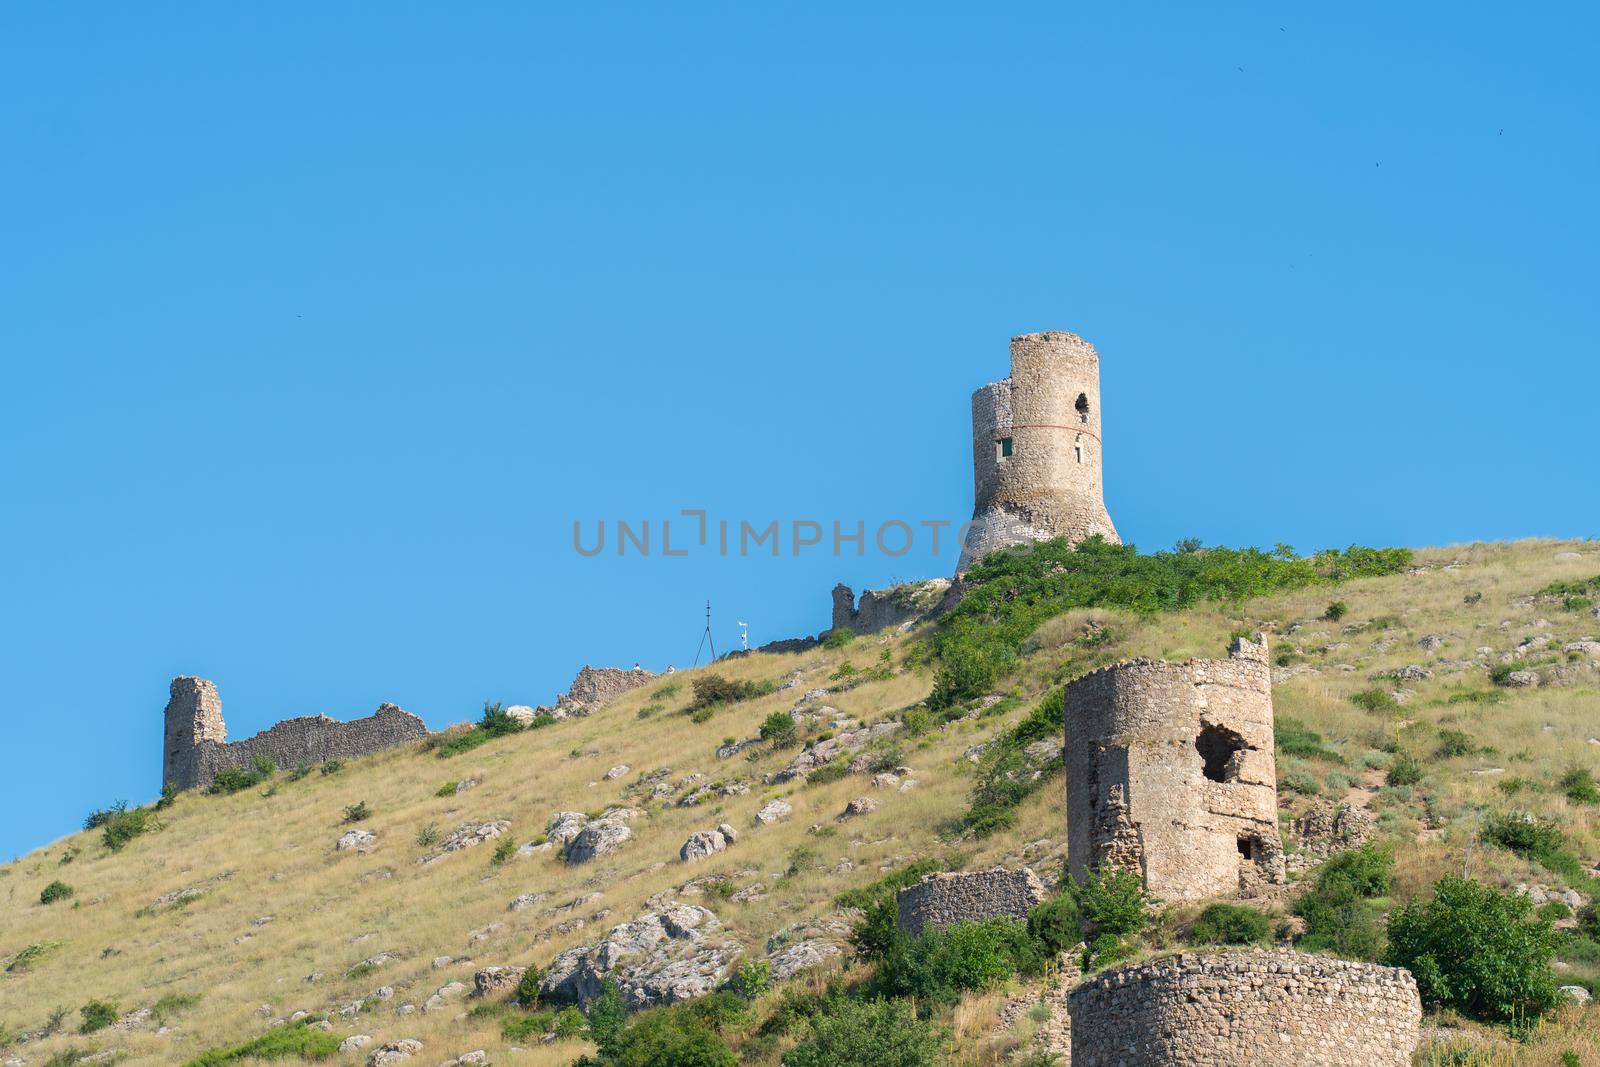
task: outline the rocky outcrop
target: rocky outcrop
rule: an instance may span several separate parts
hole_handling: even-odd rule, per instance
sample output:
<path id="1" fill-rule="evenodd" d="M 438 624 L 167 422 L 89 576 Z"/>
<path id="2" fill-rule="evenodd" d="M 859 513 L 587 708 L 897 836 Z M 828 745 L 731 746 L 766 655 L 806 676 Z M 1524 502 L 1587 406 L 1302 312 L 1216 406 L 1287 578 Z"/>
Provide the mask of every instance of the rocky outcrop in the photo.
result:
<path id="1" fill-rule="evenodd" d="M 599 993 L 603 982 L 609 978 L 617 982 L 630 1009 L 636 1010 L 688 1000 L 714 990 L 728 976 L 739 953 L 739 945 L 724 932 L 718 918 L 706 908 L 673 901 L 616 926 L 597 944 L 572 948 L 557 955 L 543 975 L 540 995 L 555 1003 L 573 1003 L 585 1008 Z"/>
<path id="2" fill-rule="evenodd" d="M 696 832 L 690 835 L 680 850 L 680 859 L 686 862 L 702 859 L 723 851 L 737 840 L 737 833 L 731 825 L 724 823 L 714 829 Z"/>
<path id="3" fill-rule="evenodd" d="M 570 865 L 578 865 L 615 852 L 632 837 L 632 828 L 628 825 L 635 813 L 630 809 L 611 809 L 592 821 L 586 818 L 581 826 L 562 847 L 561 857 Z M 563 832 L 571 831 L 571 820 L 562 825 Z M 561 813 L 568 816 L 574 813 Z"/>
<path id="4" fill-rule="evenodd" d="M 793 810 L 792 806 L 782 799 L 773 799 L 763 806 L 757 813 L 755 817 L 758 822 L 764 825 L 770 825 L 787 818 L 791 815 Z"/>
<path id="5" fill-rule="evenodd" d="M 1336 805 L 1327 800 L 1315 800 L 1304 815 L 1293 821 L 1293 834 L 1296 850 L 1285 858 L 1289 871 L 1303 871 L 1316 867 L 1335 854 L 1360 847 L 1372 837 L 1377 827 L 1368 812 L 1347 804 Z"/>
<path id="6" fill-rule="evenodd" d="M 840 732 L 834 736 L 818 742 L 795 757 L 788 766 L 772 775 L 769 782 L 779 784 L 807 776 L 812 771 L 843 755 L 855 752 L 877 741 L 902 731 L 902 724 L 895 721 L 887 721 Z"/>
<path id="7" fill-rule="evenodd" d="M 441 841 L 435 851 L 421 858 L 418 862 L 425 865 L 430 865 L 443 859 L 455 852 L 470 848 L 499 837 L 511 828 L 508 820 L 493 820 L 488 822 L 463 824 L 455 829 Z"/>
<path id="8" fill-rule="evenodd" d="M 517 966 L 490 966 L 477 971 L 474 976 L 473 996 L 480 998 L 510 994 L 516 990 L 527 971 L 527 967 Z"/>

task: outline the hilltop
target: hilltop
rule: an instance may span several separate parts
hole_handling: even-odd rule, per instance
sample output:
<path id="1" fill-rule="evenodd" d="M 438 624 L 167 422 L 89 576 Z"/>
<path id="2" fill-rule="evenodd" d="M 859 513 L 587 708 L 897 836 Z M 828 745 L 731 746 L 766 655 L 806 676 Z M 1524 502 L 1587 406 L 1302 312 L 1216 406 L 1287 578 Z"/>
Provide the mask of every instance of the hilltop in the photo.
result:
<path id="1" fill-rule="evenodd" d="M 1029 732 L 1052 714 L 1051 694 L 1082 673 L 1123 659 L 1218 657 L 1236 633 L 1265 632 L 1272 653 L 1280 814 L 1293 861 L 1296 818 L 1331 802 L 1359 811 L 1399 854 L 1386 906 L 1423 896 L 1448 872 L 1532 894 L 1563 929 L 1558 968 L 1562 983 L 1600 990 L 1600 942 L 1589 937 L 1600 799 L 1591 774 L 1600 759 L 1600 543 L 1529 541 L 1419 550 L 1399 573 L 1293 585 L 1261 596 L 1173 605 L 1148 588 L 1122 596 L 1128 606 L 1055 608 L 1021 579 L 982 586 L 1010 627 L 972 617 L 832 641 L 799 653 L 739 655 L 626 692 L 594 713 L 519 730 L 496 718 L 343 764 L 264 774 L 230 794 L 182 793 L 158 809 L 119 815 L 0 868 L 0 1034 L 7 1063 L 74 1062 L 63 1054 L 113 1052 L 121 1064 L 174 1064 L 259 1037 L 301 1013 L 329 1017 L 328 1041 L 368 1034 L 373 1042 L 332 1056 L 356 1064 L 386 1042 L 421 1041 L 411 1064 L 435 1064 L 481 1049 L 490 1063 L 566 1064 L 594 1049 L 584 1036 L 518 1032 L 511 973 L 486 998 L 469 995 L 485 967 L 540 967 L 643 916 L 624 936 L 669 943 L 659 987 L 708 993 L 743 960 L 766 960 L 803 990 L 862 973 L 849 939 L 870 886 L 903 870 L 1029 865 L 1050 888 L 1059 884 L 1067 845 L 1058 731 Z M 954 1061 L 990 1063 L 1027 1055 L 1049 1012 L 1025 1010 L 1041 984 L 1024 976 L 974 994 L 942 1017 Z M 1600 1028 L 1575 1009 L 1559 1012 L 1524 1044 L 1459 1019 L 1434 1019 L 1507 1062 L 1555 1065 L 1568 1050 L 1600 1063 Z M 794 1038 L 762 1023 L 785 996 L 781 982 L 724 1028 L 745 1061 L 773 1064 Z M 1200 906 L 1167 909 L 1135 951 L 1155 953 L 1183 946 Z M 1307 879 L 1253 902 L 1288 939 L 1304 934 L 1288 914 Z M 1510 821 L 1549 831 L 1535 843 L 1491 830 Z"/>

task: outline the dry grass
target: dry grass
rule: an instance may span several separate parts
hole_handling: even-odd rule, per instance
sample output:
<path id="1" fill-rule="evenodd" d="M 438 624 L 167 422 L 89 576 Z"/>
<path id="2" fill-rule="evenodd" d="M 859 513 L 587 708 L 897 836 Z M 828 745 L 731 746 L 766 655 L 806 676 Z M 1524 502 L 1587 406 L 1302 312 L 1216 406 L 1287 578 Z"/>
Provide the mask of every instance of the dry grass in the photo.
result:
<path id="1" fill-rule="evenodd" d="M 834 821 L 850 797 L 873 791 L 859 775 L 821 786 L 759 784 L 798 750 L 714 759 L 723 738 L 752 736 L 763 718 L 827 679 L 843 661 L 869 669 L 885 647 L 902 663 L 908 638 L 863 638 L 840 650 L 731 660 L 714 668 L 731 678 L 780 680 L 798 666 L 803 686 L 725 708 L 701 725 L 682 715 L 694 672 L 678 673 L 679 692 L 661 699 L 658 684 L 628 695 L 592 717 L 500 740 L 445 761 L 413 747 L 350 763 L 343 771 L 222 797 L 186 795 L 161 816 L 164 828 L 110 854 L 93 833 L 77 834 L 0 868 L 0 959 L 38 942 L 62 943 L 26 973 L 0 975 L 0 1021 L 14 1030 L 38 1029 L 57 1006 L 75 1013 L 92 996 L 132 1011 L 170 993 L 200 994 L 200 1003 L 174 1020 L 172 1032 L 56 1036 L 26 1047 L 31 1062 L 68 1046 L 123 1049 L 128 1064 L 168 1064 L 263 1031 L 265 1016 L 332 1009 L 393 985 L 396 999 L 336 1025 L 339 1032 L 422 1039 L 430 1063 L 480 1047 L 496 1062 L 566 1064 L 588 1047 L 571 1041 L 511 1054 L 494 1019 L 462 1017 L 465 1005 L 400 1018 L 392 1005 L 422 1002 L 437 987 L 491 963 L 540 963 L 643 909 L 649 898 L 710 874 L 767 887 L 766 898 L 746 904 L 685 895 L 712 908 L 751 952 L 785 924 L 830 913 L 834 895 L 944 846 L 938 827 L 965 809 L 972 765 L 961 754 L 1023 715 L 1044 689 L 1091 664 L 1132 656 L 1219 656 L 1231 631 L 1244 624 L 1275 630 L 1274 652 L 1294 650 L 1320 672 L 1288 679 L 1276 689 L 1277 714 L 1302 720 L 1344 755 L 1346 766 L 1298 760 L 1320 782 L 1394 740 L 1424 756 L 1428 777 L 1408 794 L 1386 793 L 1378 801 L 1385 827 L 1408 839 L 1397 893 L 1411 895 L 1466 861 L 1479 809 L 1523 808 L 1563 819 L 1571 846 L 1588 865 L 1600 857 L 1594 809 L 1568 802 L 1552 784 L 1570 764 L 1600 764 L 1594 674 L 1568 687 L 1510 693 L 1504 704 L 1446 704 L 1452 691 L 1490 688 L 1472 650 L 1512 648 L 1543 618 L 1561 641 L 1600 633 L 1600 620 L 1552 606 L 1515 607 L 1512 601 L 1551 581 L 1600 575 L 1600 548 L 1591 543 L 1526 542 L 1425 550 L 1422 563 L 1463 565 L 1255 601 L 1236 612 L 1211 608 L 1146 620 L 1114 612 L 1072 612 L 1043 626 L 1010 689 L 1023 701 L 1007 715 L 957 724 L 899 743 L 919 785 L 906 792 L 877 791 L 878 812 L 844 824 Z M 617 855 L 571 869 L 550 853 L 491 866 L 488 845 L 421 867 L 420 829 L 506 817 L 518 842 L 535 838 L 555 810 L 596 811 L 616 803 L 642 808 L 633 839 Z M 1059 785 L 1025 803 L 1015 830 L 965 846 L 975 865 L 1023 859 L 1047 868 L 1065 847 Z M 755 782 L 749 794 L 691 808 L 640 802 L 626 787 L 658 767 Z M 826 702 L 860 720 L 883 719 L 926 696 L 932 677 L 918 668 L 836 694 Z M 1543 1038 L 1510 1051 L 1518 1064 L 1558 1063 L 1559 1044 L 1600 1065 L 1600 1049 L 1589 1014 L 1573 1013 Z M 1433 678 L 1413 684 L 1397 718 L 1361 710 L 1348 699 L 1381 672 L 1413 663 L 1432 667 Z M 1026 1034 L 992 1038 L 994 1002 L 967 1004 L 953 1023 L 968 1062 L 993 1062 Z M 1558 882 L 1558 878 L 1508 854 L 1472 846 L 1472 872 L 1486 880 Z M 676 853 L 688 834 L 726 820 L 745 831 L 733 849 L 690 867 Z M 366 800 L 379 844 L 370 854 L 335 853 L 344 806 Z M 1494 753 L 1432 759 L 1440 728 L 1465 730 Z M 549 909 L 594 892 L 603 896 L 575 913 L 590 922 L 562 936 Z M 203 883 L 207 893 L 181 909 L 143 913 L 158 894 Z M 794 817 L 774 827 L 754 827 L 752 814 L 773 795 L 794 804 Z M 40 906 L 39 890 L 58 877 L 77 889 L 72 901 Z M 343 977 L 352 966 L 382 951 L 400 959 L 357 980 Z M 1076 640 L 1090 619 L 1111 629 L 1110 641 L 1087 650 Z M 510 914 L 507 902 L 528 891 L 549 894 L 541 906 Z M 482 784 L 458 796 L 435 797 L 442 782 L 472 777 Z M 1334 595 L 1351 608 L 1340 624 L 1318 621 Z M 1394 615 L 1391 629 L 1345 635 L 1341 629 Z M 1495 783 L 1519 775 L 1536 784 L 1508 799 Z M 1449 635 L 1445 647 L 1427 654 L 1415 642 L 1429 632 Z M 468 935 L 499 921 L 508 928 L 478 945 Z M 433 970 L 431 959 L 470 955 L 473 961 Z M 785 873 L 800 848 L 811 852 L 793 877 Z M 601 776 L 619 762 L 632 771 L 615 782 Z M 664 709 L 642 722 L 638 710 L 655 702 Z"/>

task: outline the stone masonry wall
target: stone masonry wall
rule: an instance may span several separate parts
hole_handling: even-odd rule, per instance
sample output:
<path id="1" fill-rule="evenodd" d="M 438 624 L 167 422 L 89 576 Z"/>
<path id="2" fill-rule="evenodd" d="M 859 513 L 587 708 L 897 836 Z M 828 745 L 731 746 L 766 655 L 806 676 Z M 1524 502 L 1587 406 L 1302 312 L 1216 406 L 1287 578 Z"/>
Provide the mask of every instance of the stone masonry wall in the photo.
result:
<path id="1" fill-rule="evenodd" d="M 858 605 L 852 588 L 841 583 L 832 590 L 832 628 L 849 630 L 865 635 L 912 620 L 935 615 L 944 607 L 952 583 L 947 579 L 933 579 L 919 582 L 910 582 L 884 589 L 862 591 Z"/>
<path id="2" fill-rule="evenodd" d="M 283 770 L 334 759 L 356 758 L 427 736 L 429 731 L 421 719 L 391 704 L 382 704 L 372 716 L 342 723 L 321 715 L 288 719 L 250 738 L 228 744 L 216 686 L 205 678 L 181 677 L 173 680 L 166 712 L 166 745 L 164 753 L 163 782 L 185 789 L 208 785 L 225 768 L 250 766 L 258 757 L 266 757 Z"/>
<path id="3" fill-rule="evenodd" d="M 999 917 L 1026 918 L 1029 911 L 1044 900 L 1045 890 L 1038 876 L 1030 869 L 1011 870 L 996 867 L 985 871 L 931 874 L 897 893 L 897 925 L 904 932 L 913 936 L 921 934 L 928 927 L 941 928 L 963 921 L 977 921 Z"/>
<path id="4" fill-rule="evenodd" d="M 1114 543 L 1120 540 L 1103 502 L 1098 354 L 1090 343 L 1069 332 L 1043 332 L 1014 337 L 1011 342 L 1011 377 L 976 390 L 972 398 L 974 477 L 974 512 L 957 569 L 959 575 L 984 556 L 1004 547 L 1064 536 L 1076 542 L 1097 534 Z M 1011 441 L 1011 455 L 1003 455 L 998 445 L 1004 438 Z"/>
<path id="5" fill-rule="evenodd" d="M 1074 1067 L 1407 1067 L 1417 1042 L 1421 1008 L 1415 981 L 1406 970 L 1280 951 L 1249 951 L 1177 956 L 1111 970 L 1083 982 L 1069 996 Z"/>
<path id="6" fill-rule="evenodd" d="M 1270 673 L 1265 640 L 1236 642 L 1228 660 L 1176 663 L 1137 660 L 1096 671 L 1068 685 L 1065 695 L 1065 746 L 1069 866 L 1076 878 L 1103 864 L 1138 871 L 1152 895 L 1169 902 L 1245 893 L 1286 880 L 1277 818 Z"/>

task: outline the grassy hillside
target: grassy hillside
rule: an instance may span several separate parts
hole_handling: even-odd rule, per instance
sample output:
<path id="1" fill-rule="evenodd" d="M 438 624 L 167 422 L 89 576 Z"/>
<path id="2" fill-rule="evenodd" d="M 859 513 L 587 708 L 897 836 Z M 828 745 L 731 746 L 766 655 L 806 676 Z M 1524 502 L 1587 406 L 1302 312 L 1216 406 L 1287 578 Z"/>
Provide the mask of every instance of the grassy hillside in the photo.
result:
<path id="1" fill-rule="evenodd" d="M 1239 628 L 1266 629 L 1279 664 L 1276 712 L 1322 738 L 1279 757 L 1280 802 L 1287 816 L 1321 794 L 1366 806 L 1401 849 L 1393 899 L 1422 895 L 1444 873 L 1590 892 L 1588 871 L 1600 858 L 1599 799 L 1572 785 L 1600 762 L 1600 648 L 1567 652 L 1563 646 L 1600 635 L 1586 582 L 1600 574 L 1600 544 L 1533 541 L 1421 550 L 1413 572 L 1165 613 L 1078 608 L 1044 619 L 997 672 L 1000 702 L 969 700 L 948 717 L 914 709 L 935 687 L 924 633 L 878 635 L 794 656 L 749 655 L 635 691 L 592 716 L 500 738 L 443 759 L 434 746 L 414 746 L 302 776 L 282 772 L 230 796 L 187 794 L 153 815 L 158 825 L 113 852 L 99 829 L 74 835 L 0 868 L 0 1055 L 40 1065 L 68 1051 L 116 1051 L 123 1064 L 174 1064 L 263 1034 L 273 1020 L 365 1002 L 355 1017 L 333 1016 L 333 1038 L 420 1039 L 428 1065 L 481 1048 L 492 1063 L 560 1064 L 592 1050 L 582 1038 L 505 1040 L 502 1015 L 453 999 L 436 1011 L 395 1012 L 490 964 L 541 964 L 666 898 L 708 906 L 752 957 L 782 930 L 839 915 L 835 899 L 919 858 L 952 856 L 968 867 L 1025 862 L 1054 878 L 1066 845 L 1061 778 L 1049 779 L 985 837 L 962 831 L 979 765 L 967 753 L 1024 720 L 1054 686 L 1086 669 L 1127 657 L 1218 656 Z M 762 784 L 801 750 L 761 744 L 719 761 L 718 746 L 756 735 L 763 720 L 820 687 L 836 713 L 802 725 L 801 739 L 837 728 L 831 720 L 908 718 L 907 729 L 877 744 L 885 764 L 909 766 L 914 788 L 873 788 L 862 773 L 823 783 Z M 570 867 L 552 849 L 508 856 L 499 842 L 539 842 L 553 812 L 635 808 L 634 837 L 613 854 Z M 1007 1012 L 1007 991 L 968 998 L 948 1020 L 957 1061 L 1002 1063 L 1038 1020 Z M 1572 1011 L 1499 1056 L 1505 1062 L 1560 1065 L 1565 1050 L 1600 1065 L 1600 1043 L 1586 1013 Z M 1558 844 L 1535 859 L 1483 841 L 1484 827 L 1508 812 L 1552 820 Z M 686 716 L 696 676 L 780 684 L 796 674 L 800 684 Z M 509 820 L 508 835 L 423 865 L 433 837 L 488 820 Z M 1600 945 L 1574 934 L 1563 944 L 1562 982 L 1600 981 Z M 689 834 L 725 822 L 741 831 L 729 850 L 688 865 L 677 854 Z M 712 783 L 750 782 L 750 791 L 680 807 L 696 773 Z M 111 1005 L 107 1018 L 155 1008 L 112 1027 L 80 1035 L 91 1000 Z M 335 842 L 353 825 L 377 835 L 370 851 L 336 851 Z M 789 819 L 758 826 L 754 813 L 775 796 L 794 806 Z M 1420 782 L 1384 785 L 1397 757 L 1417 760 Z M 1540 670 L 1548 685 L 1512 688 L 1503 668 Z M 841 822 L 846 802 L 861 795 L 877 800 L 876 811 Z M 640 780 L 666 768 L 673 794 L 654 798 Z M 772 1063 L 783 1042 L 751 1042 L 747 1057 Z M 1189 912 L 1168 915 L 1161 927 L 1178 939 Z M 44 904 L 40 893 L 59 880 L 72 894 Z M 536 905 L 510 911 L 511 900 L 544 893 Z M 361 803 L 370 814 L 350 824 L 346 810 Z M 1325 618 L 1333 600 L 1347 609 L 1336 622 Z M 366 1053 L 343 1053 L 334 1062 L 364 1062 Z"/>

